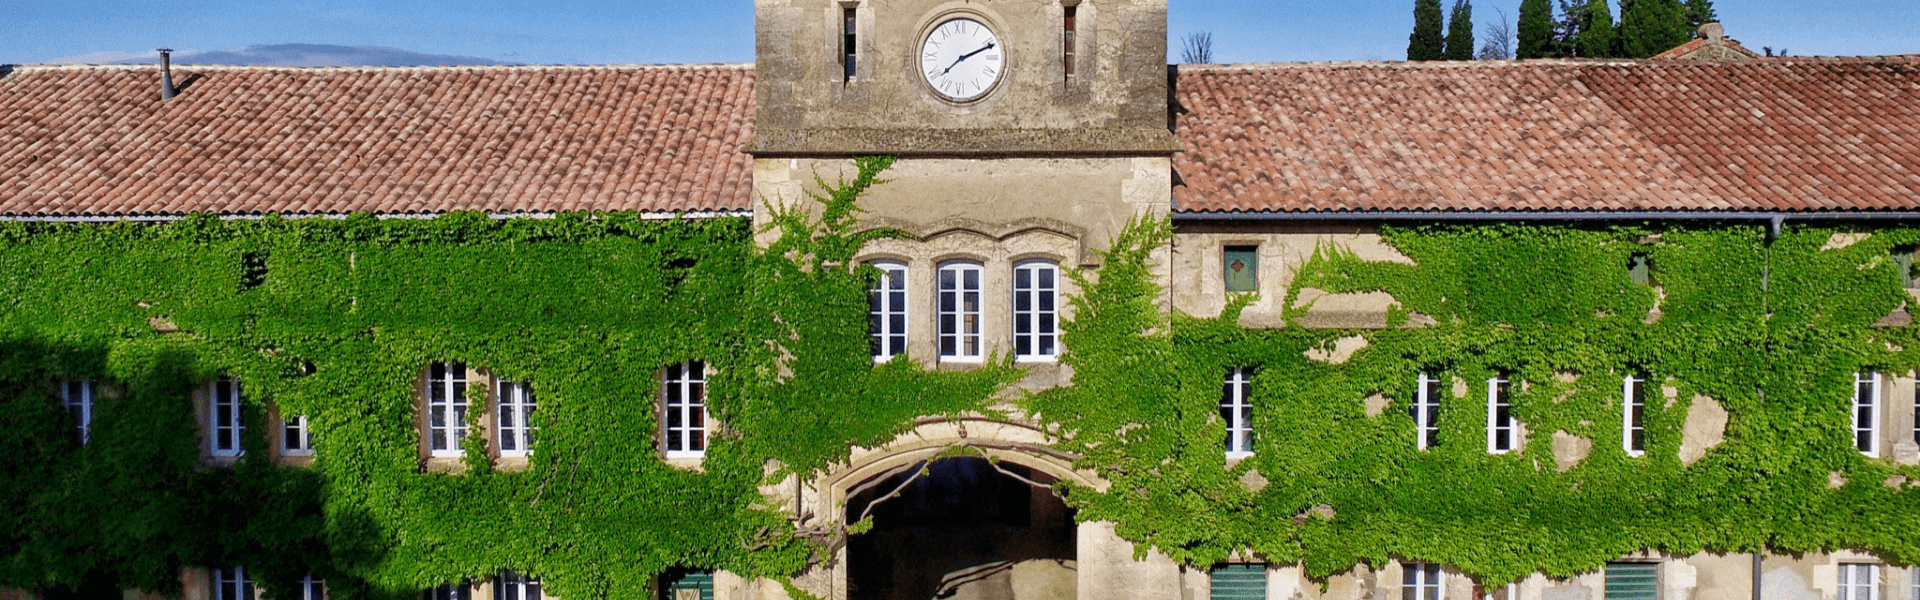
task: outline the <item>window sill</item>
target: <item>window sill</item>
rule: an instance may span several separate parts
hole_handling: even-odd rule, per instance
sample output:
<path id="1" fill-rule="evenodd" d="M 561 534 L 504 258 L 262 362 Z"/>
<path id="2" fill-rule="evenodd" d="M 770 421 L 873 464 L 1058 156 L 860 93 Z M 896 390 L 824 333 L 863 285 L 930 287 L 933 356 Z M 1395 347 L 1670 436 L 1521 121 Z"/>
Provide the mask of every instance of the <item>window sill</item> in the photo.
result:
<path id="1" fill-rule="evenodd" d="M 1225 457 L 1229 464 L 1235 463 L 1256 456 L 1256 453 L 1250 452 L 1226 452 Z"/>
<path id="2" fill-rule="evenodd" d="M 984 356 L 964 357 L 942 356 L 939 362 L 943 364 L 983 364 L 985 360 Z"/>
<path id="3" fill-rule="evenodd" d="M 1049 355 L 1047 356 L 1016 356 L 1015 359 L 1016 364 L 1052 364 L 1060 362 L 1058 355 Z"/>

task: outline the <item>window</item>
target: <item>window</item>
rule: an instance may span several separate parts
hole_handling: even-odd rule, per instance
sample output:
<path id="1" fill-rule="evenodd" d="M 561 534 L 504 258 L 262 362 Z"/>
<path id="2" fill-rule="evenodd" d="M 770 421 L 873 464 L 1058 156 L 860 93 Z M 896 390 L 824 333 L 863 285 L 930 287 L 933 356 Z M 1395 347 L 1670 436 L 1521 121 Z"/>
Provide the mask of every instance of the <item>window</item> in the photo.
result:
<path id="1" fill-rule="evenodd" d="M 95 386 L 93 381 L 66 381 L 61 384 L 61 401 L 63 406 L 72 416 L 75 422 L 80 443 L 84 446 L 90 442 L 90 429 L 94 414 Z"/>
<path id="2" fill-rule="evenodd" d="M 1920 567 L 1914 567 L 1911 571 L 1910 576 L 1913 600 L 1920 600 Z"/>
<path id="3" fill-rule="evenodd" d="M 1250 421 L 1251 409 L 1249 398 L 1251 389 L 1252 368 L 1236 368 L 1229 371 L 1225 380 L 1220 407 L 1220 415 L 1227 429 L 1226 444 L 1226 456 L 1231 459 L 1253 456 L 1253 432 Z"/>
<path id="4" fill-rule="evenodd" d="M 1512 413 L 1511 398 L 1511 384 L 1505 375 L 1492 377 L 1487 380 L 1487 448 L 1489 453 L 1500 454 L 1512 451 L 1516 445 L 1517 429 Z"/>
<path id="5" fill-rule="evenodd" d="M 466 394 L 468 383 L 465 364 L 455 362 L 443 362 L 431 364 L 428 382 L 428 421 L 431 455 L 437 457 L 460 457 L 463 453 L 460 443 L 467 434 L 467 414 L 469 403 Z"/>
<path id="6" fill-rule="evenodd" d="M 1444 584 L 1440 565 L 1431 563 L 1407 563 L 1403 565 L 1402 592 L 1402 600 L 1444 600 Z"/>
<path id="7" fill-rule="evenodd" d="M 907 336 L 907 267 L 899 262 L 873 262 L 872 265 L 880 270 L 880 274 L 872 279 L 869 286 L 869 304 L 871 347 L 872 356 L 876 362 L 883 362 L 906 352 Z"/>
<path id="8" fill-rule="evenodd" d="M 1223 274 L 1226 292 L 1258 292 L 1258 246 L 1225 246 L 1223 254 Z"/>
<path id="9" fill-rule="evenodd" d="M 1880 375 L 1873 371 L 1867 371 L 1856 374 L 1854 394 L 1852 406 L 1852 420 L 1853 442 L 1857 450 L 1869 457 L 1878 457 L 1878 431 L 1877 424 Z"/>
<path id="10" fill-rule="evenodd" d="M 1478 600 L 1520 600 L 1519 591 L 1519 585 L 1516 581 L 1515 583 L 1509 583 L 1503 587 L 1494 590 L 1490 592 L 1477 585 L 1475 587 L 1475 595 Z"/>
<path id="11" fill-rule="evenodd" d="M 1627 374 L 1623 381 L 1623 449 L 1631 456 L 1642 456 L 1645 450 L 1646 442 L 1645 415 L 1646 404 L 1645 397 L 1646 379 Z"/>
<path id="12" fill-rule="evenodd" d="M 674 569 L 663 575 L 661 588 L 663 600 L 714 600 L 714 584 L 712 572 L 703 570 Z"/>
<path id="13" fill-rule="evenodd" d="M 1027 261 L 1014 265 L 1014 342 L 1016 358 L 1024 360 L 1052 360 L 1057 354 L 1057 325 L 1058 267 L 1054 263 L 1042 261 Z"/>
<path id="14" fill-rule="evenodd" d="M 542 600 L 541 579 L 528 577 L 509 572 L 495 579 L 493 583 L 493 600 Z"/>
<path id="15" fill-rule="evenodd" d="M 210 417 L 210 450 L 212 455 L 218 457 L 232 457 L 241 455 L 244 451 L 241 441 L 243 431 L 242 410 L 243 400 L 240 384 L 228 377 L 223 376 L 214 382 L 209 389 Z"/>
<path id="16" fill-rule="evenodd" d="M 1416 422 L 1416 447 L 1421 450 L 1438 447 L 1438 419 L 1439 401 L 1442 394 L 1441 381 L 1421 372 L 1417 378 L 1417 386 L 1414 403 L 1410 410 L 1410 414 Z"/>
<path id="17" fill-rule="evenodd" d="M 703 458 L 710 437 L 705 400 L 705 364 L 701 361 L 689 361 L 667 367 L 664 377 L 663 393 L 665 416 L 666 458 Z"/>
<path id="18" fill-rule="evenodd" d="M 1063 61 L 1065 75 L 1068 80 L 1072 80 L 1076 74 L 1077 34 L 1077 6 L 1066 6 L 1064 10 Z"/>
<path id="19" fill-rule="evenodd" d="M 1651 259 L 1647 253 L 1634 253 L 1628 259 L 1628 270 L 1632 282 L 1638 285 L 1653 285 L 1651 273 Z"/>
<path id="20" fill-rule="evenodd" d="M 1266 596 L 1266 571 L 1264 565 L 1236 564 L 1215 566 L 1210 572 L 1211 592 L 1209 597 L 1213 600 L 1264 600 Z"/>
<path id="21" fill-rule="evenodd" d="M 472 592 L 470 586 L 463 583 L 443 585 L 423 592 L 423 600 L 471 600 Z"/>
<path id="22" fill-rule="evenodd" d="M 497 397 L 500 457 L 525 457 L 530 455 L 534 434 L 538 428 L 531 420 L 537 407 L 536 399 L 529 383 L 502 380 L 497 383 Z"/>
<path id="23" fill-rule="evenodd" d="M 981 317 L 981 267 L 976 263 L 943 263 L 939 268 L 938 287 L 939 299 L 939 338 L 940 356 L 943 361 L 959 361 L 970 362 L 982 360 Z"/>
<path id="24" fill-rule="evenodd" d="M 1914 426 L 1913 439 L 1915 443 L 1920 444 L 1920 386 L 1916 386 L 1916 392 L 1914 402 L 1913 422 Z M 1920 579 L 1916 579 L 1916 585 L 1920 585 Z M 1920 600 L 1919 596 L 1914 600 Z"/>
<path id="25" fill-rule="evenodd" d="M 1878 565 L 1870 564 L 1840 564 L 1838 574 L 1838 600 L 1879 600 L 1877 593 L 1878 585 Z"/>
<path id="26" fill-rule="evenodd" d="M 325 580 L 307 574 L 298 582 L 292 596 L 289 600 L 326 600 Z M 269 600 L 281 600 L 275 598 Z"/>
<path id="27" fill-rule="evenodd" d="M 284 419 L 282 430 L 282 450 L 284 455 L 299 456 L 311 455 L 313 451 L 312 433 L 308 417 L 304 416 L 295 416 Z"/>
<path id="28" fill-rule="evenodd" d="M 857 64 L 857 10 L 853 8 L 846 8 L 843 13 L 844 33 L 842 52 L 844 60 L 843 82 L 849 83 L 854 80 Z"/>
<path id="29" fill-rule="evenodd" d="M 1605 572 L 1605 600 L 1659 600 L 1658 588 L 1657 563 L 1621 563 L 1608 563 Z"/>
<path id="30" fill-rule="evenodd" d="M 246 574 L 244 567 L 234 566 L 214 569 L 211 574 L 211 600 L 254 600 L 254 587 L 252 582 Z"/>

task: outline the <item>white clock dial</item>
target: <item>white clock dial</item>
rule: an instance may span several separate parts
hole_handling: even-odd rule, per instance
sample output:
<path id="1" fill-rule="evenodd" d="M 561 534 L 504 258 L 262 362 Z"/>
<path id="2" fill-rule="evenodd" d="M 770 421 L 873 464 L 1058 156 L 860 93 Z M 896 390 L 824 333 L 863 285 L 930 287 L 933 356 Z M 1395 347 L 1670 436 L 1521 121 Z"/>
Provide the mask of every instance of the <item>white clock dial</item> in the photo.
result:
<path id="1" fill-rule="evenodd" d="M 1003 74 L 1005 51 L 995 33 L 981 22 L 967 18 L 956 18 L 941 23 L 930 32 L 921 48 L 920 69 L 929 86 L 946 98 L 961 101 L 977 99 L 990 91 Z"/>

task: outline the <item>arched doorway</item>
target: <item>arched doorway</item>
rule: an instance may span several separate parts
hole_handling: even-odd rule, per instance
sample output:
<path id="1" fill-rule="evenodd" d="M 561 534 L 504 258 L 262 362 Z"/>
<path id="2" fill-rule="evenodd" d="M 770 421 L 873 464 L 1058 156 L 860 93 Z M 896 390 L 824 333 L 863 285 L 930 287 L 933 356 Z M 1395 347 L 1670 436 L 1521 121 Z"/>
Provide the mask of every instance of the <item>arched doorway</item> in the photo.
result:
<path id="1" fill-rule="evenodd" d="M 1056 479 L 1045 472 L 1003 461 L 993 462 L 979 458 L 948 458 L 861 484 L 847 499 L 845 519 L 849 524 L 871 516 L 875 525 L 866 533 L 849 538 L 847 546 L 847 599 L 855 600 L 1073 600 L 1077 595 L 1076 528 L 1073 511 L 1049 489 Z"/>

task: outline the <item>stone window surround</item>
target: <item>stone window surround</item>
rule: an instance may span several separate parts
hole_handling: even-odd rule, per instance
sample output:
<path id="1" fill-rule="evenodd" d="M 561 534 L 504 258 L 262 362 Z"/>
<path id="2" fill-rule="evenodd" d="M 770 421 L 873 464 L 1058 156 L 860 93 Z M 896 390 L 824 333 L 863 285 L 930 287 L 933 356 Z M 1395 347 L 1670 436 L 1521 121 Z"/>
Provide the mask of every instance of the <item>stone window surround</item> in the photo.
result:
<path id="1" fill-rule="evenodd" d="M 467 435 L 482 435 L 487 441 L 487 456 L 496 469 L 504 471 L 521 471 L 528 468 L 530 459 L 526 456 L 504 456 L 500 450 L 496 411 L 499 380 L 491 371 L 460 361 L 433 361 L 464 364 L 467 386 L 482 385 L 486 387 L 485 399 L 477 403 L 469 402 L 468 411 L 478 413 L 478 423 L 468 428 Z M 459 473 L 465 470 L 464 453 L 436 456 L 430 447 L 429 409 L 428 404 L 432 362 L 417 370 L 414 394 L 414 429 L 416 433 L 418 456 L 424 472 Z"/>
<path id="2" fill-rule="evenodd" d="M 1071 319 L 1072 307 L 1066 300 L 1079 292 L 1071 278 L 1064 276 L 1079 243 L 1050 230 L 1043 235 L 1016 234 L 1005 240 L 994 240 L 972 232 L 945 233 L 924 241 L 878 240 L 868 245 L 871 250 L 856 258 L 857 263 L 890 262 L 907 266 L 908 339 L 906 357 L 956 369 L 976 368 L 980 361 L 940 360 L 937 341 L 938 265 L 952 262 L 972 262 L 982 267 L 981 338 L 983 356 L 1011 355 L 1013 347 L 1013 300 L 1012 279 L 1014 264 L 1032 261 L 1051 261 L 1060 268 L 1056 297 L 1056 323 Z M 1027 357 L 1016 360 L 1021 364 L 1053 362 L 1055 357 Z M 1066 352 L 1065 346 L 1056 346 L 1056 354 Z"/>

